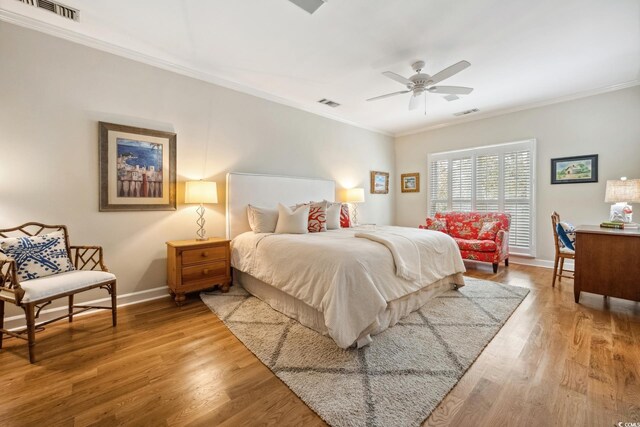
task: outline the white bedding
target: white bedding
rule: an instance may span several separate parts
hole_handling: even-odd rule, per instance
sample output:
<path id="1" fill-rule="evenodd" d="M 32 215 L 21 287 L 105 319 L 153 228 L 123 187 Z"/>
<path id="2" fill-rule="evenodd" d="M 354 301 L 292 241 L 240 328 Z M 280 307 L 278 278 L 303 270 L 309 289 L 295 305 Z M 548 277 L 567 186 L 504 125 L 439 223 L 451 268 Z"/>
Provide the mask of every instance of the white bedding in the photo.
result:
<path id="1" fill-rule="evenodd" d="M 385 245 L 367 239 L 354 237 L 355 229 L 344 229 L 303 235 L 243 233 L 232 240 L 231 262 L 233 267 L 258 279 L 303 302 L 323 314 L 328 333 L 340 347 L 346 348 L 352 345 L 376 320 L 391 302 L 420 290 L 448 276 L 453 276 L 452 284 L 463 286 L 462 274 L 465 270 L 456 242 L 444 233 L 399 227 L 377 227 L 382 232 L 398 233 L 416 240 L 420 255 L 420 280 L 406 280 L 397 276 L 395 263 L 390 251 Z"/>

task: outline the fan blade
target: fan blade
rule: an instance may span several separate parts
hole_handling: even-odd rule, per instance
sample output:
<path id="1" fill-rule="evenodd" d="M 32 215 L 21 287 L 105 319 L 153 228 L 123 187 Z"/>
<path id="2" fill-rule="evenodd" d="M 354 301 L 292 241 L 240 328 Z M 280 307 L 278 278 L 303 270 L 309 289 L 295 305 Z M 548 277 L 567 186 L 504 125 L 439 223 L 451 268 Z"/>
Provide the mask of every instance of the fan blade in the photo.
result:
<path id="1" fill-rule="evenodd" d="M 391 79 L 404 85 L 409 85 L 413 86 L 414 84 L 412 81 L 404 77 L 390 71 L 387 71 L 382 73 L 382 74 Z"/>
<path id="2" fill-rule="evenodd" d="M 453 101 L 458 99 L 460 98 L 456 95 L 447 95 L 443 97 L 446 100 L 450 102 L 451 101 Z"/>
<path id="3" fill-rule="evenodd" d="M 460 94 L 465 95 L 470 94 L 473 90 L 473 88 L 456 86 L 436 86 L 428 88 L 428 91 L 433 93 L 452 94 Z"/>
<path id="4" fill-rule="evenodd" d="M 415 94 L 411 97 L 409 105 L 409 110 L 414 110 L 420 107 L 420 105 L 424 103 L 424 98 L 426 97 L 426 93 L 424 92 L 420 92 L 419 94 Z"/>
<path id="5" fill-rule="evenodd" d="M 406 90 L 404 91 L 400 91 L 383 95 L 367 99 L 367 101 L 371 101 L 385 98 L 397 95 L 406 93 L 411 92 L 410 90 Z"/>
<path id="6" fill-rule="evenodd" d="M 429 79 L 431 84 L 435 84 L 452 76 L 456 74 L 465 69 L 471 65 L 468 61 L 463 60 L 435 74 Z"/>

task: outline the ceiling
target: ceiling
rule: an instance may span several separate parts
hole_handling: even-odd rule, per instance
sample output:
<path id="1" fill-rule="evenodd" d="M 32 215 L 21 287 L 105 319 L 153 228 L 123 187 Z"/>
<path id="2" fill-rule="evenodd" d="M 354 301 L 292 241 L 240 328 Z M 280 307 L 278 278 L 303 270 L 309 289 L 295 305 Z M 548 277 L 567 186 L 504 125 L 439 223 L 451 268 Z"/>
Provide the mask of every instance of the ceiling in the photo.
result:
<path id="1" fill-rule="evenodd" d="M 14 0 L 0 0 L 0 19 L 16 23 L 279 102 L 396 136 L 448 123 L 599 92 L 640 83 L 640 0 L 625 0 L 330 0 L 311 15 L 286 0 L 58 0 L 81 11 L 78 23 Z M 413 73 L 409 65 L 420 58 L 426 61 L 425 73 L 432 74 L 464 58 L 473 65 L 441 84 L 475 87 L 474 92 L 450 103 L 434 93 L 428 95 L 427 110 L 408 111 L 409 94 L 372 102 L 364 99 L 404 89 L 401 85 L 381 75 L 386 69 L 408 77 Z M 334 109 L 316 102 L 325 97 L 342 105 Z M 478 107 L 481 112 L 455 118 L 454 113 Z"/>

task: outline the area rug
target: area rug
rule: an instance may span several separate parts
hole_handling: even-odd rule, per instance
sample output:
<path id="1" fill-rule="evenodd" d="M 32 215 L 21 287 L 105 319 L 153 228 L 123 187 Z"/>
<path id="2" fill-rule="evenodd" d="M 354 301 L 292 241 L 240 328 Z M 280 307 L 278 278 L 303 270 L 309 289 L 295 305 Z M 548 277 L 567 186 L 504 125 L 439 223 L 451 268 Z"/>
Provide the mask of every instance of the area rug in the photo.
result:
<path id="1" fill-rule="evenodd" d="M 276 311 L 237 285 L 225 294 L 220 292 L 202 293 L 201 298 L 208 306 L 248 348 L 315 412 L 331 426 L 418 426 L 425 420 L 459 380 L 530 291 L 526 289 L 465 277 L 466 286 L 456 290 L 447 291 L 401 321 L 397 325 L 374 337 L 370 345 L 361 349 L 340 349 L 330 338 L 323 336 Z"/>

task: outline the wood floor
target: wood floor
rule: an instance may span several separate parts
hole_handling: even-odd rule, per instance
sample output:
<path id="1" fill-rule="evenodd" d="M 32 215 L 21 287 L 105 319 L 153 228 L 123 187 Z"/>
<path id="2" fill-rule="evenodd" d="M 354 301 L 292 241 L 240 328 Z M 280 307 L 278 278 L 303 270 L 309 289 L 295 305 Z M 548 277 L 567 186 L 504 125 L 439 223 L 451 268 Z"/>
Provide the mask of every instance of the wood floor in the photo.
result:
<path id="1" fill-rule="evenodd" d="M 136 425 L 229 425 L 325 425 L 318 417 L 238 341 L 203 303 L 193 296 L 184 307 L 178 308 L 169 298 L 119 309 L 119 327 L 112 328 L 108 312 L 77 318 L 73 324 L 61 323 L 37 334 L 38 363 L 29 366 L 25 342 L 6 338 L 4 348 L 0 352 L 0 426 L 33 425 L 41 426 Z M 468 275 L 530 288 L 531 292 L 507 323 L 424 425 L 485 426 L 573 426 L 612 426 L 619 422 L 640 422 L 640 303 L 583 294 L 580 306 L 573 302 L 571 279 L 551 288 L 551 270 L 513 265 L 495 275 L 486 267 L 471 266 Z"/>

